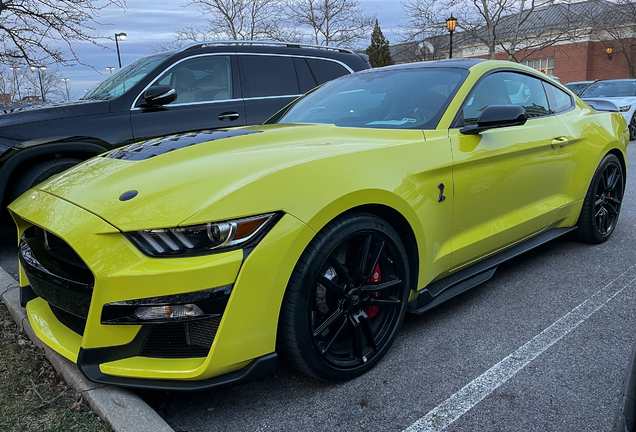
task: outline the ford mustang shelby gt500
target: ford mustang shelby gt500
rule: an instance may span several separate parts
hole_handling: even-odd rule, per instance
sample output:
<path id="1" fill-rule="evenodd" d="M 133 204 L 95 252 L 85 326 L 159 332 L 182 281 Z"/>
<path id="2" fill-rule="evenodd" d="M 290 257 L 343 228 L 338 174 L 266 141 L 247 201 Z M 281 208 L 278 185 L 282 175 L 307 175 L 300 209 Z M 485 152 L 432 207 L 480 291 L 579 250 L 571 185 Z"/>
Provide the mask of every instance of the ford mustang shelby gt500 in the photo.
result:
<path id="1" fill-rule="evenodd" d="M 69 170 L 31 190 L 10 205 L 19 233 L 21 299 L 35 332 L 47 345 L 71 360 L 93 381 L 130 386 L 171 389 L 200 389 L 246 381 L 273 373 L 277 354 L 285 355 L 298 369 L 323 380 L 348 380 L 370 370 L 388 352 L 406 312 L 422 313 L 491 277 L 499 263 L 570 231 L 585 242 L 605 242 L 615 229 L 623 196 L 629 133 L 621 113 L 595 111 L 566 89 L 533 69 L 505 61 L 450 60 L 369 70 L 335 80 L 297 100 L 263 126 L 189 133 L 146 141 L 106 153 Z"/>

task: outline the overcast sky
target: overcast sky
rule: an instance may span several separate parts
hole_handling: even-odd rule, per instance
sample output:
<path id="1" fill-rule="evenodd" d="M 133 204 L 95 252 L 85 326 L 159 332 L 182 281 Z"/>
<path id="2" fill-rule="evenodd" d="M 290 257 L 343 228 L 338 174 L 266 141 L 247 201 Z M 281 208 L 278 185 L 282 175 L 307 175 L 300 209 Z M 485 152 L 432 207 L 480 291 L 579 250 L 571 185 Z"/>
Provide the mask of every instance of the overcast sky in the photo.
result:
<path id="1" fill-rule="evenodd" d="M 191 24 L 203 25 L 206 20 L 198 16 L 198 10 L 194 7 L 182 8 L 180 0 L 127 0 L 127 7 L 125 11 L 115 8 L 104 10 L 99 20 L 101 24 L 99 30 L 102 36 L 113 35 L 117 32 L 125 32 L 129 39 L 119 43 L 123 66 L 138 58 L 152 53 L 152 47 L 161 43 L 174 40 L 175 29 Z M 80 97 L 86 88 L 91 88 L 107 76 L 106 66 L 118 67 L 114 41 L 105 41 L 104 44 L 112 49 L 104 49 L 88 44 L 77 45 L 76 50 L 81 60 L 95 67 L 97 71 L 85 66 L 74 66 L 59 69 L 63 76 L 70 79 L 71 97 Z M 403 21 L 400 3 L 396 0 L 360 0 L 361 5 L 369 14 L 376 14 L 384 34 L 392 44 L 398 41 L 396 33 L 398 22 Z"/>

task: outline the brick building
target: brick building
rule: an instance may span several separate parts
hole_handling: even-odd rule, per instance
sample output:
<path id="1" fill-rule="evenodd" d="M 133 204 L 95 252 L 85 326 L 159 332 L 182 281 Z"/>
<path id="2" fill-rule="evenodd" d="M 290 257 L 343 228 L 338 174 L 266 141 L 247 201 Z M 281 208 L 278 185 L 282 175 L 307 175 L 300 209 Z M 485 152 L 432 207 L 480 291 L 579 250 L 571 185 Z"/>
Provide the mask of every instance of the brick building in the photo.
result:
<path id="1" fill-rule="evenodd" d="M 564 83 L 575 81 L 591 81 L 599 79 L 613 79 L 630 78 L 630 71 L 625 55 L 613 51 L 611 55 L 606 52 L 610 43 L 595 41 L 582 41 L 573 43 L 555 45 L 532 53 L 527 59 L 521 62 L 549 75 L 558 77 Z M 632 47 L 632 55 L 636 54 L 636 38 L 631 38 L 628 45 Z M 508 60 L 508 54 L 502 52 L 496 54 L 497 60 Z M 490 58 L 483 55 L 473 57 L 484 58 Z"/>
<path id="2" fill-rule="evenodd" d="M 628 56 L 636 66 L 636 38 L 625 38 L 618 41 L 605 31 L 595 31 L 587 22 L 585 27 L 574 40 L 564 40 L 532 53 L 520 62 L 550 75 L 558 77 L 564 83 L 587 80 L 629 78 L 633 76 L 625 55 L 620 51 L 624 48 Z M 447 35 L 415 43 L 398 44 L 391 46 L 391 55 L 396 63 L 438 59 L 447 56 L 449 39 Z M 478 58 L 490 58 L 486 47 L 477 43 L 462 32 L 456 32 L 453 43 L 453 57 Z M 534 10 L 535 21 L 543 20 L 542 25 L 550 24 L 558 27 L 563 5 L 558 3 Z M 615 7 L 615 5 L 601 0 L 590 0 L 569 6 L 579 8 L 578 14 L 583 16 L 592 14 L 592 10 L 599 14 L 599 9 Z M 495 53 L 498 60 L 509 60 L 509 54 L 503 51 Z M 521 51 L 516 58 L 523 58 L 527 52 Z M 623 21 L 617 21 L 616 26 L 626 25 Z M 528 28 L 535 28 L 530 18 Z M 606 14 L 620 20 L 621 16 Z M 632 27 L 633 23 L 626 24 Z"/>

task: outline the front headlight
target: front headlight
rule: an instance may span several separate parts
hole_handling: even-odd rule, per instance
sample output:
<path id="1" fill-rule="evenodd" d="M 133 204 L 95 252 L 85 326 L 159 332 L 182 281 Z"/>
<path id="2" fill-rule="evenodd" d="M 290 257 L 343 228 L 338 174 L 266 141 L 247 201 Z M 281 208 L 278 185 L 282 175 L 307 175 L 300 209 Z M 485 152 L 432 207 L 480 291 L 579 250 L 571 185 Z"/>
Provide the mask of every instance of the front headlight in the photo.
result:
<path id="1" fill-rule="evenodd" d="M 144 254 L 154 257 L 166 257 L 203 255 L 246 247 L 255 243 L 261 238 L 276 218 L 276 213 L 262 215 L 220 222 L 209 223 L 200 225 L 162 229 L 155 229 L 124 233 Z"/>
<path id="2" fill-rule="evenodd" d="M 620 107 L 619 108 L 621 112 L 626 112 L 630 110 L 631 106 L 632 105 L 629 105 Z"/>

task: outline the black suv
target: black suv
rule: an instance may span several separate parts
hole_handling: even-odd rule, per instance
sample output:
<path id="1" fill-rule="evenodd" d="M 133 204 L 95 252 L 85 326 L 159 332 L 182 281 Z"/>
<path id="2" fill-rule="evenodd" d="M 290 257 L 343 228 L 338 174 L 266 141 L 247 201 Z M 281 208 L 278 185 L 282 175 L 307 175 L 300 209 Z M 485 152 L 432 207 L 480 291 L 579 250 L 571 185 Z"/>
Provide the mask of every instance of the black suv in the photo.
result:
<path id="1" fill-rule="evenodd" d="M 104 80 L 79 101 L 54 105 L 38 105 L 0 111 L 0 200 L 3 212 L 9 203 L 31 187 L 79 162 L 116 147 L 153 137 L 197 130 L 260 124 L 298 96 L 331 79 L 370 67 L 367 56 L 339 48 L 279 42 L 233 41 L 196 43 L 176 51 L 157 54 L 138 59 Z"/>

